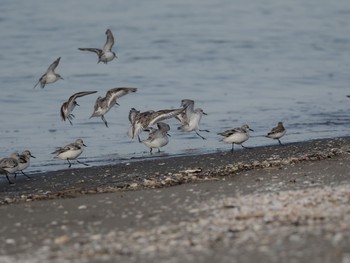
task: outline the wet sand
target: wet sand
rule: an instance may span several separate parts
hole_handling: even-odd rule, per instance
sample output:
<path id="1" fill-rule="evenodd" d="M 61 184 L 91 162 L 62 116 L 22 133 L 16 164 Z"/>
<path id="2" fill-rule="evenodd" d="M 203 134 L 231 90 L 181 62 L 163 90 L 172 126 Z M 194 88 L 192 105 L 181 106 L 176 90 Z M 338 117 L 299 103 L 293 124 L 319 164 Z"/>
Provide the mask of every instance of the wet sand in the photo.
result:
<path id="1" fill-rule="evenodd" d="M 0 262 L 214 262 L 306 262 L 350 262 L 350 138 L 318 140 L 281 146 L 274 146 L 227 152 L 220 152 L 206 155 L 168 158 L 161 157 L 151 160 L 139 161 L 107 166 L 65 170 L 34 175 L 30 180 L 19 175 L 14 186 L 9 186 L 5 177 L 0 180 Z"/>

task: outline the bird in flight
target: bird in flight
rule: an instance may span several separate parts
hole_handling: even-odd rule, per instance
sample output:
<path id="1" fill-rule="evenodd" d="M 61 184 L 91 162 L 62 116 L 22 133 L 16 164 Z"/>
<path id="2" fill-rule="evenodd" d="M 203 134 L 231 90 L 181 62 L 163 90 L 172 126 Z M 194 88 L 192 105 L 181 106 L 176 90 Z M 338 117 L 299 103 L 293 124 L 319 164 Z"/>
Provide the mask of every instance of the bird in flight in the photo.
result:
<path id="1" fill-rule="evenodd" d="M 58 65 L 60 61 L 61 57 L 59 57 L 52 63 L 44 74 L 40 77 L 39 81 L 35 84 L 34 88 L 40 83 L 41 88 L 44 88 L 46 84 L 54 83 L 55 82 L 60 79 L 63 79 L 59 74 L 55 73 L 55 70 Z"/>
<path id="2" fill-rule="evenodd" d="M 72 126 L 72 121 L 75 117 L 72 113 L 73 109 L 74 111 L 75 106 L 80 106 L 76 101 L 77 98 L 88 95 L 96 93 L 98 91 L 86 91 L 88 92 L 82 91 L 84 92 L 79 92 L 72 95 L 67 101 L 62 104 L 60 111 L 61 119 L 64 121 L 68 120 Z"/>
<path id="3" fill-rule="evenodd" d="M 115 52 L 112 51 L 112 48 L 114 44 L 114 38 L 112 33 L 110 29 L 107 29 L 106 33 L 105 34 L 107 35 L 107 39 L 103 49 L 93 48 L 78 48 L 79 50 L 84 51 L 88 51 L 96 53 L 98 57 L 98 63 L 102 62 L 106 64 L 110 61 L 117 57 L 115 53 Z"/>

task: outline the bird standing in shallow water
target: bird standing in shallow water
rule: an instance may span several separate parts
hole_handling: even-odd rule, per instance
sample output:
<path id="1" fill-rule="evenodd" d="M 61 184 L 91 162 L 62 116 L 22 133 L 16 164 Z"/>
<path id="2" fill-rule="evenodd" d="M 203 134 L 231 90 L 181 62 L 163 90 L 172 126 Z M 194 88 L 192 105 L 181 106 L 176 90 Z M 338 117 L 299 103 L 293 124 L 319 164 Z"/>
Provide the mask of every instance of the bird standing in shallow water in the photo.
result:
<path id="1" fill-rule="evenodd" d="M 19 153 L 15 152 L 13 153 L 12 153 L 10 157 L 0 159 L 0 173 L 5 174 L 9 184 L 13 184 L 13 182 L 11 182 L 8 176 L 8 174 L 15 174 L 16 176 L 16 172 L 18 168 Z"/>
<path id="2" fill-rule="evenodd" d="M 280 145 L 283 145 L 280 140 L 280 138 L 284 136 L 286 132 L 286 129 L 284 127 L 282 122 L 278 122 L 278 125 L 271 130 L 266 136 L 267 138 L 271 138 L 277 140 L 279 140 L 278 141 Z"/>
<path id="3" fill-rule="evenodd" d="M 60 79 L 63 79 L 60 75 L 55 73 L 54 71 L 58 65 L 60 61 L 61 57 L 60 57 L 57 59 L 50 65 L 45 74 L 43 74 L 39 80 L 34 87 L 34 88 L 40 83 L 41 88 L 44 88 L 46 84 L 54 83 L 55 82 Z"/>
<path id="4" fill-rule="evenodd" d="M 187 132 L 195 131 L 196 134 L 204 140 L 206 139 L 197 132 L 198 131 L 196 130 L 201 131 L 210 132 L 207 130 L 200 130 L 199 127 L 199 123 L 201 119 L 203 114 L 208 115 L 202 110 L 204 109 L 198 108 L 194 109 L 194 100 L 185 99 L 181 101 L 181 106 L 182 106 L 186 108 L 186 110 L 177 115 L 176 118 L 177 119 L 181 122 L 181 126 L 177 128 L 182 131 Z"/>
<path id="5" fill-rule="evenodd" d="M 167 124 L 162 122 L 158 122 L 157 125 L 158 129 L 153 128 L 149 127 L 143 130 L 149 132 L 148 137 L 146 140 L 141 140 L 139 137 L 139 142 L 144 144 L 145 145 L 150 148 L 150 153 L 152 153 L 152 149 L 154 148 L 158 148 L 158 152 L 160 152 L 160 148 L 168 144 L 169 140 L 168 136 L 171 136 L 167 133 L 170 129 L 170 126 Z"/>
<path id="6" fill-rule="evenodd" d="M 17 171 L 19 171 L 28 178 L 31 178 L 27 175 L 22 171 L 29 167 L 30 163 L 30 157 L 35 158 L 37 157 L 33 156 L 29 150 L 24 150 L 19 156 L 18 162 L 18 166 Z M 16 178 L 17 174 L 16 173 L 14 177 Z"/>
<path id="7" fill-rule="evenodd" d="M 136 92 L 138 88 L 123 87 L 119 87 L 121 88 L 115 88 L 108 90 L 105 97 L 104 98 L 100 97 L 97 98 L 95 103 L 94 110 L 94 111 L 90 118 L 94 117 L 98 117 L 101 116 L 101 118 L 105 124 L 106 127 L 108 127 L 108 124 L 104 116 L 115 104 L 120 105 L 117 103 L 117 99 L 127 94 Z"/>
<path id="8" fill-rule="evenodd" d="M 86 147 L 82 139 L 78 139 L 73 143 L 69 144 L 63 147 L 59 147 L 53 152 L 51 153 L 57 155 L 54 157 L 56 157 L 62 160 L 67 160 L 67 161 L 69 164 L 69 168 L 71 167 L 71 163 L 70 160 L 74 160 L 78 158 L 80 156 L 84 149 L 83 147 Z M 77 162 L 86 166 L 88 166 L 89 165 L 78 160 L 76 160 Z"/>
<path id="9" fill-rule="evenodd" d="M 112 51 L 112 48 L 114 44 L 114 38 L 112 33 L 110 29 L 107 29 L 106 33 L 105 34 L 107 35 L 107 39 L 105 44 L 102 50 L 97 48 L 78 48 L 79 50 L 84 51 L 88 51 L 96 53 L 98 57 L 98 63 L 102 62 L 106 64 L 110 61 L 117 57 L 115 53 L 115 52 Z"/>
<path id="10" fill-rule="evenodd" d="M 227 130 L 221 133 L 218 133 L 218 135 L 224 136 L 223 141 L 227 143 L 231 143 L 232 145 L 232 153 L 234 150 L 234 144 L 239 144 L 244 148 L 248 148 L 244 146 L 243 147 L 242 143 L 248 140 L 250 136 L 249 131 L 254 131 L 246 124 L 245 124 L 240 127 L 229 130 Z"/>
<path id="11" fill-rule="evenodd" d="M 77 98 L 88 95 L 96 93 L 98 91 L 89 91 L 87 92 L 79 92 L 72 95 L 68 100 L 69 101 L 64 102 L 61 107 L 60 112 L 61 117 L 62 121 L 66 121 L 68 118 L 68 120 L 72 126 L 72 119 L 76 117 L 71 113 L 74 110 L 75 106 L 80 106 L 76 101 Z"/>

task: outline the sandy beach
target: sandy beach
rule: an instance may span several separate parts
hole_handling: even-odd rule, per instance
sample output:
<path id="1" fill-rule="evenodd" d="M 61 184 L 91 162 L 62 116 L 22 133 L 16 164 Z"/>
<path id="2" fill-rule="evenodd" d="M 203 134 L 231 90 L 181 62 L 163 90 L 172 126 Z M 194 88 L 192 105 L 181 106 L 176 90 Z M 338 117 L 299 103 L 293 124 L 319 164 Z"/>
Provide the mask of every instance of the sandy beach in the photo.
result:
<path id="1" fill-rule="evenodd" d="M 350 138 L 338 138 L 295 143 L 282 146 L 276 145 L 232 152 L 219 152 L 196 156 L 158 157 L 152 159 L 98 167 L 76 168 L 33 175 L 31 179 L 19 175 L 14 185 L 9 185 L 5 177 L 0 178 L 0 262 L 214 262 L 350 262 Z"/>

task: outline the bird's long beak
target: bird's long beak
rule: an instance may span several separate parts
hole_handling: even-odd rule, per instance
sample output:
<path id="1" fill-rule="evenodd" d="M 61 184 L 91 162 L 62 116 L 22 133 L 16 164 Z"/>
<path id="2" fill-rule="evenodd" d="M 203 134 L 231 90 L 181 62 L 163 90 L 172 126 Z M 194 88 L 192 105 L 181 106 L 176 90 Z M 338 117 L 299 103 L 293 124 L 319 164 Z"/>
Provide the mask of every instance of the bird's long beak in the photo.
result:
<path id="1" fill-rule="evenodd" d="M 254 130 L 250 128 L 249 129 L 249 130 L 254 132 Z"/>
<path id="2" fill-rule="evenodd" d="M 64 80 L 63 76 L 62 78 L 61 76 L 60 79 Z"/>
<path id="3" fill-rule="evenodd" d="M 167 134 L 166 132 L 167 136 L 171 137 L 171 136 L 168 132 Z"/>
<path id="4" fill-rule="evenodd" d="M 202 114 L 207 115 L 209 115 L 207 113 L 203 112 L 202 113 Z"/>
<path id="5" fill-rule="evenodd" d="M 87 147 L 87 145 L 83 143 L 83 146 Z"/>
<path id="6" fill-rule="evenodd" d="M 35 156 L 31 155 L 29 155 L 33 158 L 37 158 Z"/>

